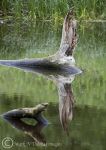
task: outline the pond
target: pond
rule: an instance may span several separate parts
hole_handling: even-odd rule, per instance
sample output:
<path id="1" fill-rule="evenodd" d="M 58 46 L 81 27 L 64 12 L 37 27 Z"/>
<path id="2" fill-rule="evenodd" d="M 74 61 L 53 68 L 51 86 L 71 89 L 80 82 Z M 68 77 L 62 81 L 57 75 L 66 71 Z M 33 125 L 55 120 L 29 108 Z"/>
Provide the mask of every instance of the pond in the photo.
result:
<path id="1" fill-rule="evenodd" d="M 20 129 L 15 128 L 8 122 L 1 117 L 0 120 L 0 141 L 7 137 L 11 138 L 13 142 L 11 149 L 15 149 L 17 150 L 21 148 L 24 150 L 29 149 L 42 149 L 46 148 L 51 149 L 69 149 L 76 150 L 74 149 L 99 150 L 106 150 L 106 82 L 106 66 L 105 68 L 106 53 L 105 48 L 106 50 L 106 23 L 100 22 L 96 23 L 88 22 L 80 22 L 78 27 L 78 31 L 79 37 L 78 44 L 75 53 L 76 65 L 83 70 L 82 74 L 76 76 L 70 86 L 71 86 L 75 100 L 74 104 L 73 113 L 73 117 L 69 125 L 69 135 L 66 134 L 61 125 L 59 117 L 59 91 L 58 93 L 59 86 L 54 82 L 55 78 L 50 79 L 46 75 L 30 72 L 8 67 L 0 66 L 0 113 L 1 115 L 7 111 L 19 108 L 28 107 L 33 107 L 41 103 L 48 103 L 48 107 L 43 114 L 49 123 L 47 126 L 42 127 L 42 135 L 46 142 L 46 145 L 41 144 L 35 145 L 34 142 L 37 139 L 39 142 L 40 135 L 33 136 L 33 130 L 28 136 L 27 132 L 28 131 L 24 132 Z M 55 27 L 49 22 L 41 22 L 34 24 L 14 24 L 10 22 L 9 24 L 4 24 L 0 25 L 0 59 L 13 59 L 26 58 L 45 57 L 53 54 L 58 50 L 60 42 L 61 36 L 61 32 L 62 26 Z M 0 150 L 4 149 L 1 141 Z"/>

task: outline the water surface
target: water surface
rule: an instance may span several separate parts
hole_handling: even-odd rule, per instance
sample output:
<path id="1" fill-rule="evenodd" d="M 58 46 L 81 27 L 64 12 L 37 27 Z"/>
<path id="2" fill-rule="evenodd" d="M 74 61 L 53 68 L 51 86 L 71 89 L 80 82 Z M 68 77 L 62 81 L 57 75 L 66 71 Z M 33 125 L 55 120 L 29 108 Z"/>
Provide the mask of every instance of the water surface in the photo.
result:
<path id="1" fill-rule="evenodd" d="M 106 149 L 106 104 L 106 71 L 105 67 L 106 53 L 105 51 L 106 47 L 105 41 L 106 29 L 106 23 L 81 23 L 78 29 L 79 39 L 78 45 L 76 49 L 75 56 L 77 66 L 78 66 L 84 70 L 83 74 L 75 77 L 75 79 L 72 83 L 73 92 L 75 101 L 73 112 L 73 119 L 70 123 L 69 128 L 69 136 L 65 133 L 61 125 L 59 118 L 59 112 L 58 108 L 59 102 L 57 87 L 52 80 L 50 80 L 45 76 L 40 75 L 22 71 L 17 69 L 0 66 L 0 114 L 16 108 L 28 107 L 32 107 L 40 103 L 45 102 L 49 103 L 48 109 L 44 112 L 44 116 L 49 120 L 50 124 L 42 129 L 44 135 L 47 143 L 46 147 L 49 149 L 55 148 L 64 149 L 84 149 L 88 150 L 101 149 Z M 43 57 L 55 53 L 58 49 L 61 37 L 61 26 L 57 28 L 53 27 L 50 23 L 41 23 L 41 22 L 34 25 L 28 24 L 21 25 L 19 24 L 16 25 L 12 24 L 5 24 L 0 26 L 0 59 L 17 59 L 22 58 Z M 20 147 L 24 149 L 36 149 L 32 142 L 32 144 L 28 145 L 29 140 L 31 142 L 35 141 L 31 137 L 19 130 L 13 127 L 7 122 L 1 118 L 0 121 L 0 142 L 6 137 L 11 137 L 15 144 L 11 149 L 20 149 Z M 38 149 L 42 149 L 45 147 L 42 145 L 36 147 Z M 0 146 L 3 150 L 2 143 Z"/>

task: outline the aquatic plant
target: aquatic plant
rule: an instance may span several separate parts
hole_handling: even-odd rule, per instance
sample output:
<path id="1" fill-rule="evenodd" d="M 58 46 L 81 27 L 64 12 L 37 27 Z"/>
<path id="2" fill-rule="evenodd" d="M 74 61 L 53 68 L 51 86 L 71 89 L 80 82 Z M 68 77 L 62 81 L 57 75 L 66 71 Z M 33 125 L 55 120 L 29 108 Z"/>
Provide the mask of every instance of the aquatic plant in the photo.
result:
<path id="1" fill-rule="evenodd" d="M 76 13 L 76 17 L 79 19 L 83 20 L 88 19 L 86 20 L 97 19 L 105 19 L 106 17 L 106 13 L 105 0 L 100 0 L 102 1 L 96 0 L 55 0 L 57 1 L 49 0 L 26 0 L 28 1 L 22 0 L 2 0 L 0 1 L 1 9 L 0 13 L 3 17 L 7 18 L 11 16 L 16 20 L 33 21 L 41 20 L 46 21 L 53 21 L 55 25 L 58 22 L 62 22 L 63 18 L 68 10 L 73 7 Z"/>

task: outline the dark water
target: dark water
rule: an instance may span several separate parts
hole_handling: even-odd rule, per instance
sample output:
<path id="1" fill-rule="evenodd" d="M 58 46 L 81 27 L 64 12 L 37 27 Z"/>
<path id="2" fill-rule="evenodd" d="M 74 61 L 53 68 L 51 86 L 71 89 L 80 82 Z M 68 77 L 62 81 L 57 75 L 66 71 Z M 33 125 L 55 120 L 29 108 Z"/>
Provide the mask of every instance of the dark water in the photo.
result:
<path id="1" fill-rule="evenodd" d="M 84 70 L 83 74 L 76 76 L 74 80 L 70 86 L 73 90 L 74 99 L 75 99 L 73 111 L 73 118 L 69 125 L 69 133 L 68 137 L 65 131 L 64 131 L 60 122 L 59 113 L 59 101 L 58 84 L 54 82 L 54 78 L 50 79 L 50 77 L 24 71 L 13 68 L 11 68 L 0 66 L 0 113 L 1 115 L 6 112 L 13 109 L 25 107 L 33 107 L 40 103 L 47 102 L 49 103 L 47 110 L 43 113 L 49 124 L 41 128 L 41 137 L 46 141 L 46 145 L 39 143 L 35 146 L 35 141 L 39 139 L 39 135 L 36 134 L 35 130 L 31 130 L 31 133 L 35 132 L 34 137 L 26 132 L 24 132 L 20 129 L 15 128 L 8 122 L 1 117 L 0 120 L 0 150 L 4 149 L 2 142 L 4 138 L 9 137 L 12 139 L 13 145 L 10 149 L 45 149 L 43 148 L 52 149 L 68 149 L 77 150 L 75 149 L 93 150 L 97 149 L 99 150 L 106 149 L 106 93 L 106 70 L 105 66 L 106 54 L 105 50 L 106 48 L 105 40 L 106 30 L 106 23 L 87 23 L 85 24 L 81 24 L 78 31 L 79 35 L 79 41 L 78 46 L 76 50 L 75 57 L 77 65 Z M 35 25 L 21 25 L 19 24 L 15 25 L 11 24 L 5 25 L 0 26 L 0 59 L 13 59 L 33 57 L 40 57 L 47 56 L 54 53 L 58 50 L 59 45 L 61 36 L 61 27 L 55 28 L 50 24 L 46 23 L 44 24 L 40 23 Z M 26 120 L 31 123 L 34 124 L 34 120 Z M 8 144 L 11 145 L 11 139 Z M 63 80 L 60 80 L 59 85 Z"/>

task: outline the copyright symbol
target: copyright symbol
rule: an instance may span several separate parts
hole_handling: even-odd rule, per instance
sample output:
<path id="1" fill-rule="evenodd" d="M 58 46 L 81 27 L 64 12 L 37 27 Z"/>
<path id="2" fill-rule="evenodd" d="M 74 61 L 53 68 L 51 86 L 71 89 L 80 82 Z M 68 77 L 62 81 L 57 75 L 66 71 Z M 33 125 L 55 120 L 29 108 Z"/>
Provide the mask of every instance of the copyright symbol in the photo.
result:
<path id="1" fill-rule="evenodd" d="M 13 144 L 13 142 L 12 138 L 8 137 L 6 137 L 2 140 L 2 144 L 3 148 L 12 148 Z"/>

